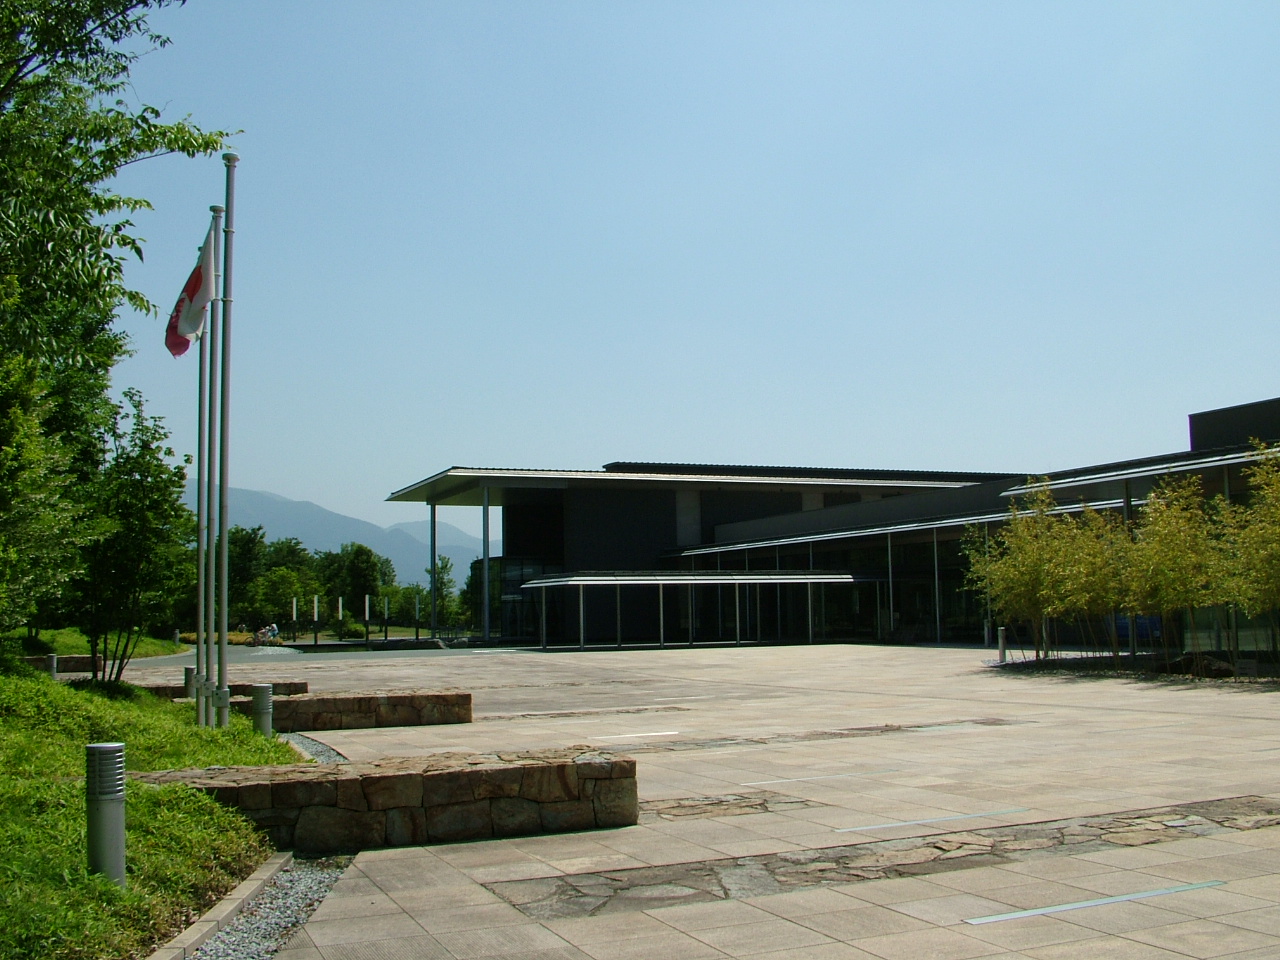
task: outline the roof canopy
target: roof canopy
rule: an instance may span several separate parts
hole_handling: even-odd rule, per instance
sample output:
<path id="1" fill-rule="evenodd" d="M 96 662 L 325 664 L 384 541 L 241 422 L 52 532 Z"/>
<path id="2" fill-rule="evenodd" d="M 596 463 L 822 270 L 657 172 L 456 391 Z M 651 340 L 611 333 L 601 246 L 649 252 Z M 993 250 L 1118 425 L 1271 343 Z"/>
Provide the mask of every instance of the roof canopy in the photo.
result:
<path id="1" fill-rule="evenodd" d="M 537 577 L 521 585 L 523 589 L 563 586 L 683 585 L 687 586 L 747 584 L 778 584 L 849 583 L 857 579 L 853 574 L 841 572 L 800 570 L 726 571 L 641 571 L 593 572 Z"/>
<path id="2" fill-rule="evenodd" d="M 888 471 L 800 468 L 611 463 L 606 469 L 597 471 L 474 468 L 455 466 L 388 495 L 391 502 L 423 502 L 444 505 L 481 506 L 484 488 L 488 488 L 490 506 L 503 506 L 503 491 L 515 489 L 566 489 L 572 486 L 598 487 L 633 487 L 656 486 L 735 490 L 800 491 L 846 490 L 870 487 L 891 487 L 902 491 L 957 488 L 1002 475 L 892 470 Z"/>

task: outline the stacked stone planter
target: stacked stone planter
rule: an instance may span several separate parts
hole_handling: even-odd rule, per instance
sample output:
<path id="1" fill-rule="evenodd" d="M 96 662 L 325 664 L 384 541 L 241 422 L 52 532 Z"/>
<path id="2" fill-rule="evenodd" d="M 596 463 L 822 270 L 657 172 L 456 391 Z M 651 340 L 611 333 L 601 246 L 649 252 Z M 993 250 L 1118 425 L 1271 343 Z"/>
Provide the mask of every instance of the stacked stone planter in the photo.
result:
<path id="1" fill-rule="evenodd" d="M 278 847 L 321 853 L 626 826 L 638 822 L 635 760 L 584 745 L 553 750 L 479 755 L 454 753 L 356 764 L 304 764 L 273 767 L 236 767 L 134 774 L 136 780 L 153 784 L 183 782 L 202 790 L 256 822 Z"/>
<path id="2" fill-rule="evenodd" d="M 289 732 L 466 723 L 472 722 L 472 698 L 470 692 L 454 691 L 437 692 L 406 691 L 382 693 L 378 692 L 333 694 L 311 693 L 285 697 L 276 696 L 273 702 L 273 728 L 279 732 Z M 252 698 L 233 698 L 231 708 L 245 714 L 252 714 Z"/>

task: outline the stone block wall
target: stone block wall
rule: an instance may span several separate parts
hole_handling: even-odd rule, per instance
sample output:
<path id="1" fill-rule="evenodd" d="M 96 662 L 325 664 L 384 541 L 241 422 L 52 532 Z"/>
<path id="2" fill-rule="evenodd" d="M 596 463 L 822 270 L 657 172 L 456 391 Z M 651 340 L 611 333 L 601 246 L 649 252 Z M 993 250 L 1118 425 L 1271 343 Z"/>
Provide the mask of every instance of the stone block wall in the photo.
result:
<path id="1" fill-rule="evenodd" d="M 472 699 L 470 693 L 459 691 L 432 692 L 405 691 L 329 694 L 317 693 L 275 698 L 273 702 L 273 727 L 280 732 L 290 732 L 464 723 L 472 722 Z M 252 713 L 252 698 L 232 699 L 232 708 L 247 715 Z"/>
<path id="2" fill-rule="evenodd" d="M 446 754 L 354 764 L 304 764 L 269 767 L 238 767 L 131 774 L 137 781 L 153 783 L 184 782 L 237 809 L 263 829 L 277 847 L 319 853 L 627 826 L 639 821 L 634 759 L 584 746 L 574 746 L 555 750 L 493 754 Z"/>
<path id="3" fill-rule="evenodd" d="M 93 668 L 93 658 L 89 655 L 59 655 L 58 660 L 58 669 L 60 673 L 91 673 Z M 25 662 L 43 671 L 47 662 L 44 656 L 24 657 Z M 104 663 L 103 656 L 98 656 L 97 663 L 99 672 L 103 671 Z"/>

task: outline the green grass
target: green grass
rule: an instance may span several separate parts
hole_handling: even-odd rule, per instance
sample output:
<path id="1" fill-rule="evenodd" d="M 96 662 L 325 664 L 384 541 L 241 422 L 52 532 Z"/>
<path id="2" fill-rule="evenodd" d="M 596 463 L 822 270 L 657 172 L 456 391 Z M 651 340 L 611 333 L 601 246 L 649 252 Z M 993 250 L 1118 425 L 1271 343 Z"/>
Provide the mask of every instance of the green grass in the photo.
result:
<path id="1" fill-rule="evenodd" d="M 192 707 L 170 703 L 125 686 L 109 690 L 77 689 L 29 671 L 0 673 L 0 959 L 91 960 L 142 956 L 207 908 L 269 855 L 269 846 L 244 818 L 182 784 L 158 788 L 130 782 L 127 788 L 127 891 L 87 873 L 85 844 L 84 745 L 95 741 L 125 741 L 127 769 L 137 771 L 194 766 L 296 762 L 288 745 L 255 735 L 247 718 L 235 715 L 226 731 L 194 727 Z"/>
<path id="2" fill-rule="evenodd" d="M 1 636 L 0 641 L 6 640 L 19 643 L 23 646 L 25 654 L 31 656 L 53 653 L 60 655 L 88 655 L 90 651 L 88 639 L 75 627 L 41 630 L 38 640 L 28 641 L 24 630 Z M 153 657 L 185 652 L 191 649 L 186 643 L 175 643 L 169 639 L 144 636 L 138 642 L 135 658 Z"/>

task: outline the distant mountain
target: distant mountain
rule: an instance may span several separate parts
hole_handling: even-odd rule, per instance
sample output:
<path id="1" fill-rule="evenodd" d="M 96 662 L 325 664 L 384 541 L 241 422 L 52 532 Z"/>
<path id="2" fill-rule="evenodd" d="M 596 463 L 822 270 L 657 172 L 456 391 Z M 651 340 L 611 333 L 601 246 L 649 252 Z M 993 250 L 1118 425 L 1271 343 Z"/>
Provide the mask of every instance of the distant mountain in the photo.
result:
<path id="1" fill-rule="evenodd" d="M 360 542 L 392 560 L 400 583 L 425 583 L 430 562 L 430 521 L 401 522 L 388 528 L 330 511 L 311 502 L 291 500 L 273 493 L 231 487 L 229 491 L 230 524 L 244 527 L 263 526 L 267 540 L 297 537 L 308 549 L 335 551 L 346 542 Z M 446 522 L 437 522 L 437 552 L 453 560 L 459 587 L 464 582 L 470 563 L 481 555 L 481 540 Z M 187 489 L 187 505 L 194 508 L 194 489 Z M 492 545 L 494 555 L 500 555 L 500 542 Z"/>

